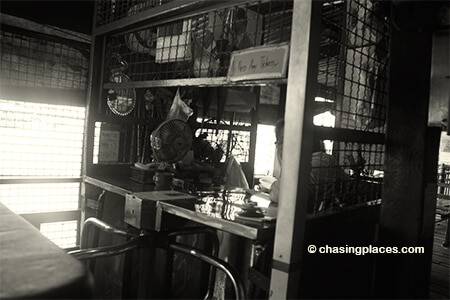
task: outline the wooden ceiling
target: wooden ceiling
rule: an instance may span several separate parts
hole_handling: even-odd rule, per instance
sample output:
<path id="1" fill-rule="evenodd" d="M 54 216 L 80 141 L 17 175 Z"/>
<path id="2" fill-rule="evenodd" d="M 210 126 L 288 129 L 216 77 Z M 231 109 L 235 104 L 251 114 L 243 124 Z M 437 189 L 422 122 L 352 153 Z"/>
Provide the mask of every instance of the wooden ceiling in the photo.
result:
<path id="1" fill-rule="evenodd" d="M 11 15 L 43 24 L 46 24 L 74 31 L 86 34 L 91 34 L 92 30 L 92 24 L 94 5 L 94 0 L 71 1 L 67 0 L 42 1 L 36 0 L 28 1 L 2 0 L 0 6 L 0 13 Z"/>

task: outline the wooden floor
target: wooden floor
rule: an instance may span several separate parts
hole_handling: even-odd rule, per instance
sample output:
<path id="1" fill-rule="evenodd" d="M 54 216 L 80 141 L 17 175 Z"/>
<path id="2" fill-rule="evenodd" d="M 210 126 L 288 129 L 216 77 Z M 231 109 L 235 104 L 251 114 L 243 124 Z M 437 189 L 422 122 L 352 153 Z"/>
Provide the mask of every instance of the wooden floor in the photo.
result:
<path id="1" fill-rule="evenodd" d="M 433 251 L 432 261 L 432 265 L 430 282 L 429 295 L 429 299 L 450 299 L 449 284 L 450 278 L 449 259 L 449 255 L 450 249 L 442 246 L 445 237 L 447 222 L 449 221 L 447 220 L 435 224 L 435 231 Z"/>

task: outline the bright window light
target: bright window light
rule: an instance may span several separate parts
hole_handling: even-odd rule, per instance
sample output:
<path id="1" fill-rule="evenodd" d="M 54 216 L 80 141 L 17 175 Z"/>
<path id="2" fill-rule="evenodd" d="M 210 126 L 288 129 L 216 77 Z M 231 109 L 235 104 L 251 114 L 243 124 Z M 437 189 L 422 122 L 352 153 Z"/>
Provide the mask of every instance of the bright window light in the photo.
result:
<path id="1" fill-rule="evenodd" d="M 314 116 L 313 121 L 314 125 L 317 126 L 331 127 L 335 128 L 335 116 L 331 114 L 330 110 L 325 112 Z M 325 151 L 326 153 L 331 154 L 332 152 L 333 145 L 333 141 L 329 140 L 324 140 L 323 143 L 324 143 Z"/>
<path id="2" fill-rule="evenodd" d="M 75 219 L 74 221 L 57 222 L 47 223 L 41 223 L 40 228 L 41 233 L 53 242 L 58 246 L 62 248 L 71 248 L 76 246 L 78 223 Z"/>
<path id="3" fill-rule="evenodd" d="M 258 124 L 257 129 L 257 133 L 255 155 L 255 160 L 254 171 L 255 175 L 268 176 L 272 176 L 273 174 L 274 163 L 276 147 L 275 144 L 275 126 L 269 125 Z"/>
<path id="4" fill-rule="evenodd" d="M 59 183 L 7 184 L 0 184 L 0 196 L 1 202 L 11 210 L 18 214 L 63 211 L 77 210 L 78 208 L 80 186 L 80 182 L 68 182 L 66 183 Z"/>
<path id="5" fill-rule="evenodd" d="M 99 122 L 95 122 L 94 136 L 93 155 L 93 163 L 96 164 L 98 163 L 100 144 L 101 123 L 102 124 L 103 123 Z"/>
<path id="6" fill-rule="evenodd" d="M 335 102 L 332 100 L 321 97 L 315 97 L 315 101 L 318 102 Z"/>
<path id="7" fill-rule="evenodd" d="M 67 211 L 79 210 L 80 188 L 85 112 L 85 107 L 66 106 L 5 100 L 0 99 L 0 179 L 19 179 L 14 183 L 9 182 L 0 184 L 0 196 L 1 202 L 14 212 L 20 214 Z M 61 247 L 75 247 L 76 243 L 78 221 L 74 220 L 61 223 L 47 223 L 41 224 L 41 232 Z M 19 182 L 20 179 L 42 179 L 46 179 L 45 183 L 39 183 Z M 68 178 L 68 182 L 51 182 L 53 178 Z"/>
<path id="8" fill-rule="evenodd" d="M 330 127 L 334 127 L 335 125 L 335 116 L 331 114 L 330 110 L 325 112 L 314 116 L 313 121 L 314 125 L 319 126 Z"/>
<path id="9" fill-rule="evenodd" d="M 0 100 L 0 138 L 1 142 L 0 153 L 0 176 L 44 176 L 79 177 L 81 173 L 85 108 L 83 107 L 62 106 L 14 101 Z"/>

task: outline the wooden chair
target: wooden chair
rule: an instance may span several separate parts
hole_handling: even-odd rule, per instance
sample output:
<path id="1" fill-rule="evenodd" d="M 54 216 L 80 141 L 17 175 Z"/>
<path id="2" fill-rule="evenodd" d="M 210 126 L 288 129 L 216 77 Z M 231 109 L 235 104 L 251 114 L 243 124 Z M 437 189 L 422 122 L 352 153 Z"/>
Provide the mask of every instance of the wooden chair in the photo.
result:
<path id="1" fill-rule="evenodd" d="M 437 194 L 436 215 L 438 216 L 437 223 L 442 221 L 447 220 L 447 226 L 445 239 L 443 245 L 444 247 L 448 247 L 449 243 L 449 230 L 450 198 L 450 164 L 443 164 L 439 166 L 438 180 L 437 187 Z"/>

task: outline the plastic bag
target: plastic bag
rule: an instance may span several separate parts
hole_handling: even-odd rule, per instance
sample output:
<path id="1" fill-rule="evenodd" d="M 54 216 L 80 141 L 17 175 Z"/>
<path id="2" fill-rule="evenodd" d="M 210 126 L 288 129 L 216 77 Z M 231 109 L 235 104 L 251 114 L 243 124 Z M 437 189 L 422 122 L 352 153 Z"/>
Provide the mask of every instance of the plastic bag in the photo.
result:
<path id="1" fill-rule="evenodd" d="M 246 178 L 244 173 L 240 164 L 232 154 L 228 159 L 226 171 L 226 179 L 225 186 L 230 187 L 236 187 L 245 189 L 249 189 L 249 185 Z"/>
<path id="2" fill-rule="evenodd" d="M 193 109 L 188 106 L 181 98 L 179 93 L 179 89 L 178 88 L 167 116 L 166 120 L 177 119 L 178 119 L 182 120 L 186 122 L 188 119 L 193 113 Z"/>

